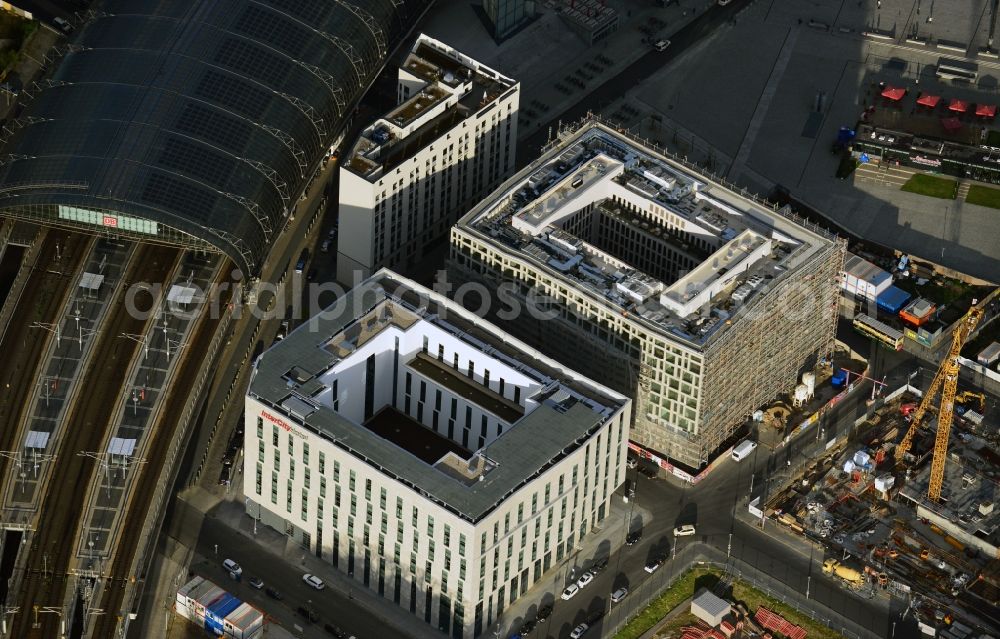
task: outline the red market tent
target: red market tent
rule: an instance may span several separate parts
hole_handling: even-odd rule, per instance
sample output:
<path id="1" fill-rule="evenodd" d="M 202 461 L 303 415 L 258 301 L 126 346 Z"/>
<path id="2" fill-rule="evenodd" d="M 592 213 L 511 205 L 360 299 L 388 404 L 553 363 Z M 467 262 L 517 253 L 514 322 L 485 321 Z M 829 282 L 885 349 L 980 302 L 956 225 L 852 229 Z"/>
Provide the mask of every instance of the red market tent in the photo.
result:
<path id="1" fill-rule="evenodd" d="M 997 108 L 995 105 L 985 104 L 978 104 L 976 108 L 976 115 L 978 116 L 987 117 L 991 118 L 995 116 Z"/>
<path id="2" fill-rule="evenodd" d="M 950 102 L 948 109 L 954 112 L 963 113 L 967 111 L 969 104 L 964 101 L 955 99 Z"/>
<path id="3" fill-rule="evenodd" d="M 931 108 L 933 108 L 937 106 L 941 98 L 940 96 L 931 95 L 927 94 L 922 94 L 917 100 L 917 104 Z"/>
<path id="4" fill-rule="evenodd" d="M 905 96 L 906 90 L 902 88 L 897 88 L 889 86 L 886 86 L 881 93 L 881 96 L 891 100 L 896 101 L 900 100 Z"/>
<path id="5" fill-rule="evenodd" d="M 953 132 L 958 130 L 962 128 L 962 122 L 956 117 L 950 117 L 946 118 L 942 118 L 941 123 L 945 130 L 949 132 Z"/>

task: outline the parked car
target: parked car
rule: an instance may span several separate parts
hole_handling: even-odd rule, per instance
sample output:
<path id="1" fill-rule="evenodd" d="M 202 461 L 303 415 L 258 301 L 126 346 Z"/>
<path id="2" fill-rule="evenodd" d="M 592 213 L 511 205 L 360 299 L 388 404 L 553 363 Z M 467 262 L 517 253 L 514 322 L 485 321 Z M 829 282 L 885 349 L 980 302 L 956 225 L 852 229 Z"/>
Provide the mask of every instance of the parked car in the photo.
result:
<path id="1" fill-rule="evenodd" d="M 654 479 L 658 476 L 658 471 L 656 467 L 650 464 L 640 464 L 638 468 L 639 472 L 649 478 Z"/>
<path id="2" fill-rule="evenodd" d="M 626 537 L 625 542 L 627 546 L 631 546 L 637 544 L 641 539 L 642 535 L 641 531 L 635 531 L 630 533 Z"/>
<path id="3" fill-rule="evenodd" d="M 674 528 L 673 533 L 675 537 L 691 536 L 696 534 L 696 530 L 694 525 L 689 524 L 685 524 Z"/>
<path id="4" fill-rule="evenodd" d="M 325 239 L 321 244 L 321 252 L 326 253 L 329 251 L 330 245 L 332 240 L 329 239 Z"/>
<path id="5" fill-rule="evenodd" d="M 546 620 L 551 614 L 553 610 L 553 605 L 546 605 L 539 608 L 536 614 L 536 620 L 540 622 Z"/>
<path id="6" fill-rule="evenodd" d="M 325 584 L 322 579 L 314 575 L 310 574 L 304 574 L 302 578 L 305 583 L 313 588 L 317 590 L 322 590 L 325 588 Z"/>
<path id="7" fill-rule="evenodd" d="M 269 597 L 276 600 L 282 600 L 282 596 L 280 592 L 273 588 L 267 587 L 265 590 L 265 594 Z"/>
<path id="8" fill-rule="evenodd" d="M 324 625 L 324 630 L 338 639 L 345 639 L 347 636 L 345 632 L 338 627 L 332 624 L 328 623 Z"/>
<path id="9" fill-rule="evenodd" d="M 536 622 L 532 620 L 526 620 L 522 625 L 519 631 L 521 635 L 526 635 L 530 634 L 535 627 Z"/>
<path id="10" fill-rule="evenodd" d="M 71 33 L 73 31 L 73 27 L 64 19 L 60 17 L 54 17 L 53 22 L 60 30 L 67 34 Z"/>
<path id="11" fill-rule="evenodd" d="M 569 585 L 561 594 L 561 599 L 566 600 L 570 600 L 578 593 L 580 589 L 578 585 L 574 583 Z"/>
<path id="12" fill-rule="evenodd" d="M 571 639 L 578 639 L 584 635 L 590 627 L 585 623 L 581 623 L 573 629 L 573 630 L 569 635 Z"/>
<path id="13" fill-rule="evenodd" d="M 608 559 L 603 557 L 602 559 L 595 561 L 594 565 L 591 567 L 590 572 L 598 574 L 608 567 Z"/>
<path id="14" fill-rule="evenodd" d="M 661 557 L 656 557 L 650 561 L 644 566 L 644 570 L 648 573 L 652 574 L 661 567 L 665 560 Z"/>
<path id="15" fill-rule="evenodd" d="M 670 46 L 671 43 L 670 40 L 659 40 L 654 44 L 656 51 L 663 51 Z"/>
<path id="16" fill-rule="evenodd" d="M 585 571 L 577 581 L 576 584 L 581 589 L 585 587 L 594 580 L 594 574 L 589 571 Z"/>
<path id="17" fill-rule="evenodd" d="M 302 617 L 308 620 L 313 623 L 317 622 L 319 619 L 319 615 L 314 611 L 303 606 L 299 606 L 297 609 L 297 613 Z"/>
<path id="18" fill-rule="evenodd" d="M 611 594 L 611 600 L 613 603 L 617 603 L 623 600 L 628 594 L 628 589 L 624 587 L 618 589 Z"/>
<path id="19" fill-rule="evenodd" d="M 233 560 L 229 559 L 225 559 L 223 562 L 223 567 L 228 573 L 234 574 L 238 577 L 242 575 L 242 569 L 240 565 Z"/>
<path id="20" fill-rule="evenodd" d="M 264 582 L 260 578 L 255 576 L 251 576 L 246 582 L 252 587 L 259 590 L 264 587 Z"/>

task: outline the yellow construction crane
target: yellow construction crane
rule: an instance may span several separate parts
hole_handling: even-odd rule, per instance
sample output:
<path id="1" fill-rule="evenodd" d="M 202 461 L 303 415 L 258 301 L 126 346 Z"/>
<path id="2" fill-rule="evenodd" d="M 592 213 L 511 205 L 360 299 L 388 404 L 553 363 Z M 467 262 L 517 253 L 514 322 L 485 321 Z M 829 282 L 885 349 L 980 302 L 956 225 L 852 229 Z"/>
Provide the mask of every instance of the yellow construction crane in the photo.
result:
<path id="1" fill-rule="evenodd" d="M 1000 289 L 995 289 L 980 302 L 973 301 L 973 305 L 958 323 L 952 335 L 952 343 L 948 352 L 918 407 L 911 415 L 911 422 L 908 430 L 896 449 L 895 456 L 898 464 L 902 464 L 922 419 L 932 405 L 939 390 L 941 391 L 940 407 L 927 497 L 937 502 L 940 498 L 949 438 L 952 422 L 960 367 L 959 358 L 962 348 L 984 315 L 986 308 L 1000 293 Z"/>

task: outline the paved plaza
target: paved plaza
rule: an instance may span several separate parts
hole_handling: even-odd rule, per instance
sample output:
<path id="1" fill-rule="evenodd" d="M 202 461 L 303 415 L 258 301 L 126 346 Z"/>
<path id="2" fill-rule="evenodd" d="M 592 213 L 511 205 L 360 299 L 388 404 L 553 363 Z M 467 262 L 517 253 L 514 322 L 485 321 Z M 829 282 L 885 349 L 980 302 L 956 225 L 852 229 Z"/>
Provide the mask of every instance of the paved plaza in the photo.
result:
<path id="1" fill-rule="evenodd" d="M 993 239 L 998 211 L 957 200 L 941 200 L 899 191 L 895 186 L 835 179 L 838 158 L 829 151 L 839 126 L 854 126 L 865 107 L 879 98 L 874 88 L 880 81 L 907 88 L 914 96 L 924 91 L 974 102 L 1000 102 L 1000 62 L 975 54 L 986 42 L 990 19 L 985 2 L 948 3 L 949 10 L 927 1 L 865 0 L 859 4 L 850 0 L 774 0 L 755 2 L 674 61 L 601 110 L 602 114 L 725 178 L 765 196 L 778 184 L 855 234 L 978 277 L 994 279 L 1000 270 L 1000 248 Z M 964 58 L 956 42 L 967 48 L 980 68 L 980 79 L 972 85 L 938 81 L 933 72 L 939 56 Z M 877 25 L 898 35 L 887 40 L 875 40 L 862 34 Z M 913 37 L 930 39 L 927 45 L 914 44 Z"/>

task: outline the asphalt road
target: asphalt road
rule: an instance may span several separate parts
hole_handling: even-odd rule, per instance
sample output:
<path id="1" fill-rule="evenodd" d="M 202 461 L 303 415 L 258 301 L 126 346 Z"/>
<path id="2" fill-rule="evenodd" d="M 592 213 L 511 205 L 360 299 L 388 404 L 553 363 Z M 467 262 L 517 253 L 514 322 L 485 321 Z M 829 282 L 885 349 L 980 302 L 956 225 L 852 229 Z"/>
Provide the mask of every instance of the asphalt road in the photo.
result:
<path id="1" fill-rule="evenodd" d="M 534 134 L 518 142 L 517 167 L 521 168 L 535 159 L 539 148 L 547 142 L 550 126 L 555 127 L 559 122 L 568 123 L 579 120 L 596 107 L 616 100 L 680 55 L 688 48 L 707 36 L 717 27 L 732 19 L 736 13 L 749 4 L 752 0 L 736 0 L 723 7 L 714 4 L 671 36 L 671 44 L 666 50 L 659 52 L 652 49 L 617 75 L 603 83 L 574 105 L 561 113 L 553 114 L 548 124 L 541 126 Z"/>
<path id="2" fill-rule="evenodd" d="M 354 605 L 351 592 L 344 592 L 328 581 L 325 590 L 316 591 L 301 581 L 305 570 L 298 566 L 261 553 L 256 541 L 240 534 L 236 534 L 222 521 L 209 517 L 204 522 L 198 542 L 198 547 L 204 558 L 191 564 L 190 571 L 207 578 L 263 611 L 278 624 L 299 636 L 313 637 L 328 636 L 323 630 L 324 624 L 331 623 L 360 639 L 375 639 L 382 633 L 371 631 L 372 618 L 365 610 Z M 240 563 L 244 571 L 241 582 L 234 582 L 220 564 L 228 557 Z M 265 591 L 252 588 L 247 581 L 250 576 L 257 576 L 265 582 L 265 588 L 275 588 L 283 598 L 279 602 L 266 595 Z M 299 607 L 311 608 L 320 618 L 316 623 L 310 622 L 297 612 Z M 296 624 L 303 629 L 301 633 L 295 630 Z M 218 556 L 213 550 L 219 547 Z"/>

